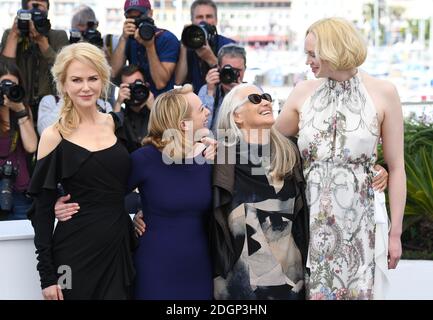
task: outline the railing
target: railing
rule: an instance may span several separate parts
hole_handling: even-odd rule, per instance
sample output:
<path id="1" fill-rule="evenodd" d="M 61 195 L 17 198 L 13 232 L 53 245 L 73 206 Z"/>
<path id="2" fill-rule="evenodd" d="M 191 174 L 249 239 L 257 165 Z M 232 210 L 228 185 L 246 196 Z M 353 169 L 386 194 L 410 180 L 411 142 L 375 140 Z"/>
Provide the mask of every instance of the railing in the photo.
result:
<path id="1" fill-rule="evenodd" d="M 403 115 L 406 119 L 419 121 L 425 123 L 433 123 L 433 101 L 424 101 L 420 102 L 402 102 Z"/>

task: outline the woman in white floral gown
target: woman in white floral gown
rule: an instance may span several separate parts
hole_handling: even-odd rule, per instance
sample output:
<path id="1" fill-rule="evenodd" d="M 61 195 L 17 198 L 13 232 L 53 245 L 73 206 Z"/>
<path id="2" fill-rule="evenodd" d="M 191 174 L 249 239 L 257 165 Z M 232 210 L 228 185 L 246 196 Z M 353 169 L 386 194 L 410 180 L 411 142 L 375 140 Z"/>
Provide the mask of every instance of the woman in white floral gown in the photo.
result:
<path id="1" fill-rule="evenodd" d="M 327 18 L 316 22 L 307 31 L 305 41 L 306 62 L 319 80 L 309 80 L 299 83 L 291 93 L 276 123 L 277 128 L 285 135 L 299 135 L 298 144 L 304 163 L 304 173 L 307 183 L 307 199 L 310 210 L 310 238 L 309 255 L 310 277 L 308 287 L 308 299 L 382 299 L 382 281 L 387 269 L 395 268 L 401 255 L 401 241 L 402 223 L 406 194 L 403 148 L 403 121 L 400 100 L 395 87 L 387 81 L 376 79 L 357 69 L 365 60 L 367 52 L 365 43 L 353 25 L 342 18 Z M 372 184 L 377 145 L 381 137 L 384 155 L 389 171 L 389 188 L 391 223 L 388 236 L 387 217 L 380 217 L 375 210 L 375 199 Z"/>

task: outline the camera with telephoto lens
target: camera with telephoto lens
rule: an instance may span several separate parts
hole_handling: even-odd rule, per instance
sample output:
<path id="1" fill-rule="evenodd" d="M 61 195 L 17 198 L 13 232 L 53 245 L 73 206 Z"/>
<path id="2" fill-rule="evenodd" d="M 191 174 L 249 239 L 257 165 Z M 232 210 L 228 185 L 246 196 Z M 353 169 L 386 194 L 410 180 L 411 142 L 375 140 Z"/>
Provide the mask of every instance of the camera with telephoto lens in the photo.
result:
<path id="1" fill-rule="evenodd" d="M 235 69 L 230 65 L 229 64 L 224 66 L 219 70 L 220 76 L 220 82 L 224 84 L 229 84 L 237 81 L 240 75 L 240 74 L 239 70 Z"/>
<path id="2" fill-rule="evenodd" d="M 216 27 L 207 23 L 203 21 L 196 25 L 192 25 L 185 27 L 182 33 L 181 38 L 182 43 L 187 47 L 191 49 L 197 49 L 203 46 L 208 42 L 212 46 L 217 33 Z"/>
<path id="3" fill-rule="evenodd" d="M 10 80 L 4 80 L 0 82 L 0 106 L 4 106 L 4 100 L 3 95 L 6 95 L 11 101 L 16 102 L 21 102 L 24 100 L 25 94 L 24 88 L 20 85 L 15 83 Z"/>
<path id="4" fill-rule="evenodd" d="M 140 37 L 144 40 L 146 41 L 150 40 L 154 36 L 157 29 L 156 27 L 153 19 L 144 15 L 141 16 L 136 18 L 135 17 L 134 22 L 135 26 L 138 28 Z M 134 38 L 133 34 L 129 37 Z"/>
<path id="5" fill-rule="evenodd" d="M 4 164 L 0 166 L 0 210 L 4 212 L 5 210 L 6 212 L 11 211 L 13 205 L 13 186 L 15 179 L 18 175 L 18 171 L 17 167 L 13 166 L 12 162 L 8 160 Z"/>
<path id="6" fill-rule="evenodd" d="M 148 98 L 150 93 L 149 89 L 142 80 L 136 80 L 131 84 L 129 84 L 130 94 L 130 99 L 126 100 L 125 101 L 125 105 L 128 106 L 138 106 L 145 102 Z"/>
<path id="7" fill-rule="evenodd" d="M 51 26 L 50 21 L 47 16 L 47 13 L 38 9 L 38 4 L 33 4 L 33 8 L 30 10 L 26 10 L 22 9 L 17 12 L 18 22 L 18 28 L 23 36 L 28 36 L 30 31 L 30 20 L 33 20 L 34 25 L 37 32 L 47 37 Z"/>

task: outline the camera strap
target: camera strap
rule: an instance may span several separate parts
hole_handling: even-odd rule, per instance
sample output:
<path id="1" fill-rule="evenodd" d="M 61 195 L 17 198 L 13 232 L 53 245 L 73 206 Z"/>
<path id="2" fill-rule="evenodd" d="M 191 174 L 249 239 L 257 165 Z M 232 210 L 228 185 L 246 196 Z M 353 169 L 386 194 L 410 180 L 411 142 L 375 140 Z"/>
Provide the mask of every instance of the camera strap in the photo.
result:
<path id="1" fill-rule="evenodd" d="M 106 46 L 108 53 L 109 51 L 110 57 L 113 53 L 113 34 L 107 34 L 105 38 L 106 42 Z"/>
<path id="2" fill-rule="evenodd" d="M 215 120 L 217 112 L 217 110 L 219 107 L 219 102 L 221 98 L 224 98 L 224 93 L 220 85 L 219 84 L 216 88 L 214 101 L 212 113 L 212 119 L 210 127 L 211 131 L 212 130 Z"/>

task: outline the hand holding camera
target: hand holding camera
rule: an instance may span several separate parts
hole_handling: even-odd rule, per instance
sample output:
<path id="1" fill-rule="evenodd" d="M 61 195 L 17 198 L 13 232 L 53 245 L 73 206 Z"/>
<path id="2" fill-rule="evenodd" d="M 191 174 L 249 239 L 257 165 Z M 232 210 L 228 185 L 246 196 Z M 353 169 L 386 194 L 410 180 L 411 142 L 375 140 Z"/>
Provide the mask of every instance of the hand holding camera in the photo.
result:
<path id="1" fill-rule="evenodd" d="M 229 64 L 223 66 L 220 70 L 220 79 L 221 83 L 228 85 L 229 84 L 235 83 L 239 83 L 240 74 L 240 70 L 234 68 Z"/>
<path id="2" fill-rule="evenodd" d="M 218 70 L 218 67 L 216 66 L 208 71 L 208 72 L 205 79 L 207 84 L 208 95 L 210 96 L 214 96 L 215 94 L 216 87 L 220 82 L 220 74 Z"/>
<path id="3" fill-rule="evenodd" d="M 18 27 L 18 17 L 15 17 L 14 22 L 11 28 L 10 35 L 14 37 L 14 39 L 18 40 L 20 36 L 20 31 Z"/>
<path id="4" fill-rule="evenodd" d="M 218 60 L 208 43 L 207 43 L 202 47 L 200 48 L 195 50 L 200 59 L 201 59 L 211 66 L 217 64 Z"/>
<path id="5" fill-rule="evenodd" d="M 37 4 L 33 4 L 33 8 L 29 10 L 20 9 L 17 13 L 17 24 L 19 29 L 22 36 L 29 36 L 33 39 L 39 40 L 41 36 L 47 37 L 51 27 L 50 21 L 47 16 L 47 12 L 43 11 L 39 9 Z"/>
<path id="6" fill-rule="evenodd" d="M 206 81 L 208 89 L 208 95 L 213 96 L 215 93 L 216 86 L 220 83 L 231 88 L 239 84 L 240 76 L 240 70 L 232 67 L 232 66 L 228 64 L 219 69 L 217 66 L 209 70 L 206 76 Z"/>
<path id="7" fill-rule="evenodd" d="M 134 21 L 136 28 L 134 36 L 135 40 L 139 43 L 147 48 L 155 44 L 153 40 L 155 36 L 157 29 L 152 18 L 146 16 L 142 16 L 134 19 L 136 20 Z"/>
<path id="8" fill-rule="evenodd" d="M 123 26 L 123 30 L 122 37 L 126 40 L 129 38 L 134 37 L 135 32 L 137 28 L 135 24 L 135 19 L 130 18 L 126 18 L 126 19 Z"/>
<path id="9" fill-rule="evenodd" d="M 150 91 L 146 84 L 142 80 L 136 79 L 132 84 L 123 83 L 121 84 L 117 101 L 120 104 L 125 103 L 125 107 L 135 107 L 139 106 L 143 104 L 148 100 L 150 95 Z"/>
<path id="10" fill-rule="evenodd" d="M 121 83 L 119 91 L 117 101 L 115 101 L 119 104 L 125 103 L 124 102 L 125 100 L 129 100 L 131 95 L 130 93 L 129 84 L 125 83 Z"/>
<path id="11" fill-rule="evenodd" d="M 16 112 L 23 110 L 23 106 L 22 101 L 24 100 L 25 94 L 24 88 L 20 85 L 16 84 L 9 80 L 4 80 L 0 82 L 0 107 L 5 106 Z"/>

